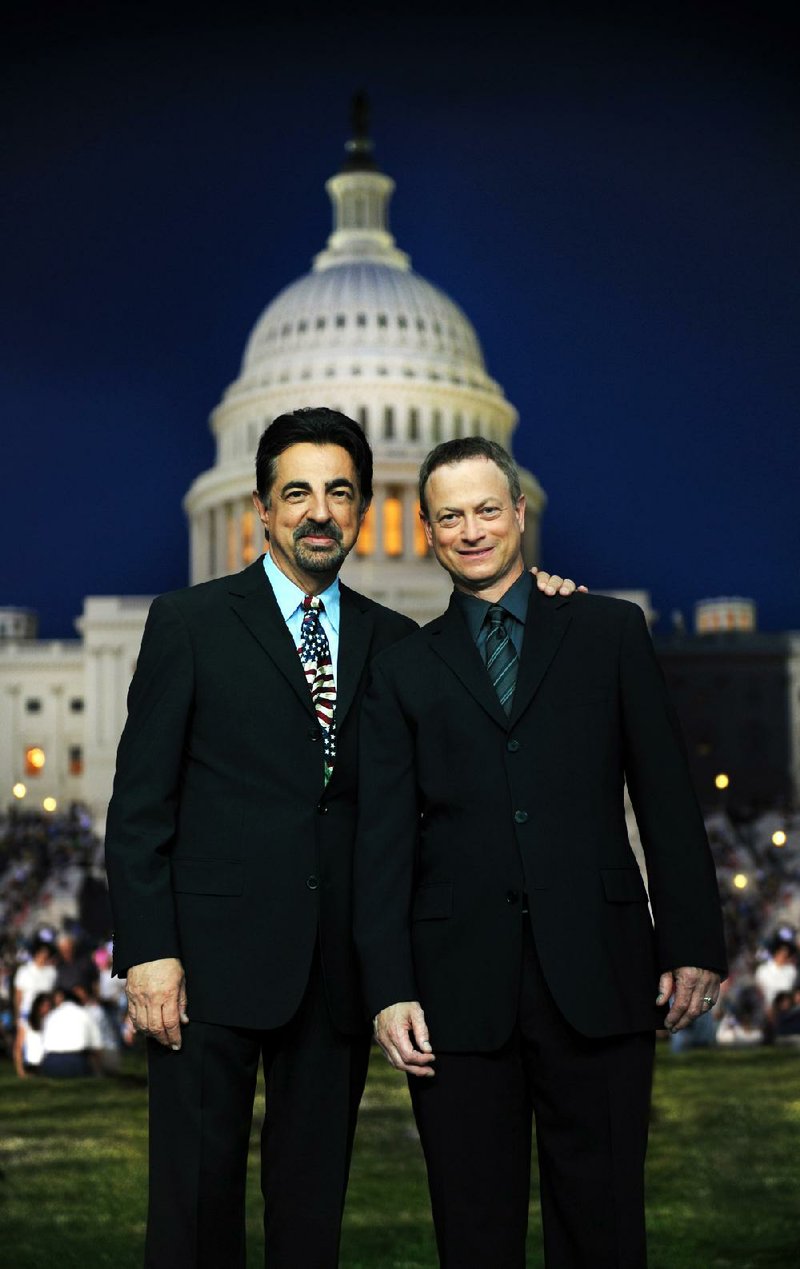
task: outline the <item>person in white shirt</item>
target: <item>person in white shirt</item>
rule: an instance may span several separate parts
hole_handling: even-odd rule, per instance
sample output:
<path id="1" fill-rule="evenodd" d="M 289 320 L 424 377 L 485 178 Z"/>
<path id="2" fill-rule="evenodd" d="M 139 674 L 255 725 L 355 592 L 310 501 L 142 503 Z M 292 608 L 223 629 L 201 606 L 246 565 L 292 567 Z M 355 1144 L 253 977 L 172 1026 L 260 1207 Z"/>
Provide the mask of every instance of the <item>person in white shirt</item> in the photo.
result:
<path id="1" fill-rule="evenodd" d="M 774 943 L 771 954 L 755 971 L 755 981 L 762 996 L 765 1010 L 770 1012 L 775 996 L 781 991 L 793 991 L 797 977 L 797 968 L 796 949 L 792 941 L 779 937 Z"/>
<path id="2" fill-rule="evenodd" d="M 103 1042 L 97 1023 L 85 1006 L 71 993 L 59 991 L 55 993 L 56 1006 L 45 1015 L 42 1028 L 43 1055 L 40 1067 L 41 1075 L 58 1078 L 88 1076 L 100 1073 L 99 1055 Z"/>
<path id="3" fill-rule="evenodd" d="M 53 948 L 45 939 L 37 939 L 31 950 L 31 959 L 20 966 L 17 970 L 14 981 L 14 999 L 16 1018 L 16 1029 L 13 1054 L 16 1073 L 20 1077 L 27 1075 L 25 1056 L 26 1041 L 29 1014 L 34 1000 L 38 995 L 52 991 L 55 985 L 57 971 L 54 962 Z"/>

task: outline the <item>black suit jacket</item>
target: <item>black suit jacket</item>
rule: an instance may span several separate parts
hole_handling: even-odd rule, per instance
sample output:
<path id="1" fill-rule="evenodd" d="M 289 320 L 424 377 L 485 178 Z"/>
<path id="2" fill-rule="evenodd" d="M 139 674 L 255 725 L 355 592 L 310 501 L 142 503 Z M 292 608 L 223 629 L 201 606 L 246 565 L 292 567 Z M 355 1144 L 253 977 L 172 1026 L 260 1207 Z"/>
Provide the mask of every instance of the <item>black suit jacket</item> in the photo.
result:
<path id="1" fill-rule="evenodd" d="M 511 718 L 503 713 L 462 614 L 453 602 L 444 615 L 376 659 L 362 712 L 359 832 L 355 876 L 355 927 L 370 1012 L 398 1001 L 418 999 L 426 1012 L 434 1049 L 491 1050 L 506 1042 L 516 1017 L 521 959 L 520 902 L 527 893 L 531 923 L 546 980 L 565 1018 L 584 1035 L 597 1036 L 651 1029 L 664 1019 L 655 1005 L 659 972 L 688 964 L 725 971 L 725 953 L 715 873 L 679 730 L 641 610 L 628 602 L 577 593 L 568 599 L 549 599 L 532 590 Z M 626 777 L 644 846 L 655 926 L 651 922 L 645 889 L 626 834 L 623 796 Z"/>
<path id="2" fill-rule="evenodd" d="M 334 1023 L 350 1032 L 364 1026 L 351 922 L 352 853 L 355 829 L 359 706 L 370 656 L 416 628 L 413 622 L 342 586 L 337 688 L 337 760 L 329 785 L 324 787 L 321 737 L 299 658 L 259 559 L 240 574 L 158 597 L 151 607 L 129 696 L 127 723 L 119 746 L 114 789 L 107 820 L 106 859 L 115 928 L 115 971 L 122 976 L 131 965 L 163 957 L 179 956 L 185 965 L 190 1018 L 255 1028 L 274 1028 L 291 1018 L 304 992 L 318 931 L 328 1000 Z"/>

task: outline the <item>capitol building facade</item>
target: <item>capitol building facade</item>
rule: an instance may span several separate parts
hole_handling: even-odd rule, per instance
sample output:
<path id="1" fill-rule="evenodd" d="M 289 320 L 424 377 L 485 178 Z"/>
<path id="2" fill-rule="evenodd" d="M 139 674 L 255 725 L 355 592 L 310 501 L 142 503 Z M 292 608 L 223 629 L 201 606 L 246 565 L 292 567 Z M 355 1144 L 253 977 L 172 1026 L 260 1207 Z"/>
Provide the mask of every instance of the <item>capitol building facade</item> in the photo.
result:
<path id="1" fill-rule="evenodd" d="M 375 455 L 374 501 L 342 576 L 352 586 L 424 623 L 445 608 L 451 584 L 428 551 L 418 514 L 416 475 L 426 451 L 442 440 L 479 433 L 510 449 L 518 414 L 488 373 L 476 332 L 463 312 L 446 294 L 417 274 L 389 231 L 388 209 L 395 182 L 376 167 L 362 103 L 357 103 L 343 168 L 326 183 L 333 207 L 333 231 L 309 272 L 285 288 L 264 310 L 247 341 L 240 373 L 210 417 L 217 448 L 213 467 L 196 478 L 183 501 L 190 530 L 189 580 L 193 584 L 239 570 L 264 550 L 263 537 L 251 503 L 255 453 L 260 433 L 278 413 L 321 403 L 345 412 L 363 425 Z M 102 824 L 111 790 L 117 745 L 125 720 L 127 688 L 135 665 L 150 597 L 88 597 L 76 624 L 80 638 L 73 641 L 40 641 L 35 636 L 35 615 L 0 608 L 0 785 L 5 799 L 12 788 L 25 806 L 84 801 Z M 533 474 L 522 471 L 521 480 L 527 503 L 525 553 L 530 563 L 538 560 L 540 519 L 546 499 Z"/>

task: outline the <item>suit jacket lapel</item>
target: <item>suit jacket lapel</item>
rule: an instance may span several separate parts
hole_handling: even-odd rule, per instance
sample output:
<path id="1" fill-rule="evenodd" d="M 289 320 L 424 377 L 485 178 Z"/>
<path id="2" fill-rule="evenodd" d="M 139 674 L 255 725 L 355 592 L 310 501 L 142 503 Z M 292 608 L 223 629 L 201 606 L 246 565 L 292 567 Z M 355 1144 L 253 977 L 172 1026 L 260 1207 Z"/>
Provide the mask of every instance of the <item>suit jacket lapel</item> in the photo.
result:
<path id="1" fill-rule="evenodd" d="M 545 597 L 534 584 L 529 601 L 522 652 L 509 722 L 512 726 L 531 702 L 556 652 L 571 619 L 568 597 Z"/>
<path id="2" fill-rule="evenodd" d="M 467 626 L 452 597 L 447 611 L 429 628 L 430 646 L 444 661 L 460 680 L 464 686 L 495 722 L 506 729 L 509 721 L 500 704 L 484 664 Z"/>
<path id="3" fill-rule="evenodd" d="M 304 707 L 312 718 L 316 717 L 309 690 L 296 649 L 264 571 L 263 561 L 259 558 L 241 573 L 231 578 L 229 586 L 230 603 L 233 609 L 293 688 Z"/>
<path id="4" fill-rule="evenodd" d="M 372 612 L 368 606 L 359 604 L 359 597 L 344 584 L 340 584 L 340 620 L 336 704 L 336 728 L 340 730 L 354 699 L 357 688 L 366 666 L 374 628 L 374 620 Z"/>

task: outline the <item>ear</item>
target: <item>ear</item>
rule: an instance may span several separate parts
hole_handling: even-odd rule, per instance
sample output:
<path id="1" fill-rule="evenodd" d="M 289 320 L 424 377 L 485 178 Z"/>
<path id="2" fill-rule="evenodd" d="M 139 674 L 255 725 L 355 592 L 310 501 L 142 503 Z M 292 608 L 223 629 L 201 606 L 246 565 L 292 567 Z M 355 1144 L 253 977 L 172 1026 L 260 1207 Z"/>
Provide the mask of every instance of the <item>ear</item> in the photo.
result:
<path id="1" fill-rule="evenodd" d="M 524 533 L 525 521 L 526 500 L 524 495 L 520 495 L 515 507 L 515 514 L 520 533 Z"/>
<path id="2" fill-rule="evenodd" d="M 420 510 L 420 518 L 423 524 L 426 540 L 429 547 L 433 548 L 433 536 L 431 523 Z"/>
<path id="3" fill-rule="evenodd" d="M 269 529 L 269 512 L 262 500 L 257 490 L 253 490 L 252 495 L 252 501 L 257 515 L 265 529 Z"/>

